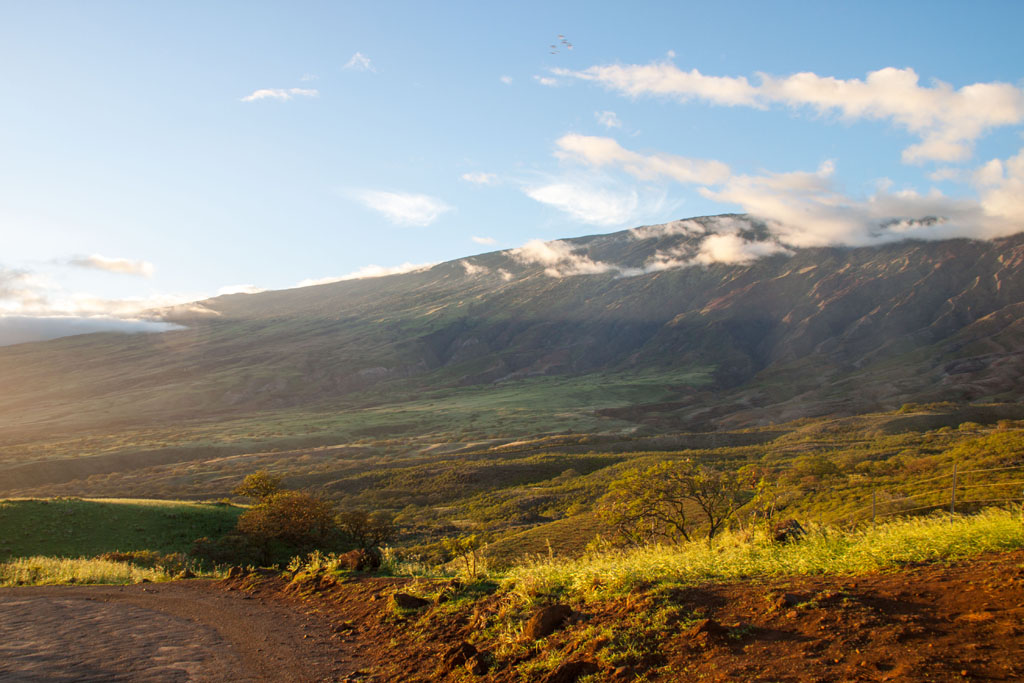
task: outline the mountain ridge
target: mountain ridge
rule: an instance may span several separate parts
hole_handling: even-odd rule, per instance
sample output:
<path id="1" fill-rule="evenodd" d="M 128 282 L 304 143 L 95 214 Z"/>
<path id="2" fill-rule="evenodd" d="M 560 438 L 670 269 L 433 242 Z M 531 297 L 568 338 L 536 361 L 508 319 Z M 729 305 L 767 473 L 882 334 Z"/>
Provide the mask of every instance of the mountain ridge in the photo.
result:
<path id="1" fill-rule="evenodd" d="M 787 249 L 775 243 L 765 225 L 741 216 L 724 214 L 469 256 L 409 273 L 261 293 L 227 295 L 166 311 L 164 318 L 188 329 L 149 335 L 95 334 L 0 348 L 0 373 L 14 389 L 0 398 L 0 421 L 13 431 L 78 430 L 88 423 L 117 426 L 259 414 L 271 410 L 350 408 L 400 402 L 436 389 L 501 387 L 538 378 L 575 378 L 665 374 L 656 407 L 646 412 L 642 399 L 624 407 L 627 423 L 711 429 L 831 413 L 848 414 L 913 400 L 1015 400 L 1020 397 L 1024 349 L 1020 311 L 1024 310 L 1024 234 L 992 240 L 900 241 L 875 246 Z M 722 235 L 731 236 L 733 264 L 707 260 L 707 244 Z M 664 403 L 676 405 L 666 420 Z"/>

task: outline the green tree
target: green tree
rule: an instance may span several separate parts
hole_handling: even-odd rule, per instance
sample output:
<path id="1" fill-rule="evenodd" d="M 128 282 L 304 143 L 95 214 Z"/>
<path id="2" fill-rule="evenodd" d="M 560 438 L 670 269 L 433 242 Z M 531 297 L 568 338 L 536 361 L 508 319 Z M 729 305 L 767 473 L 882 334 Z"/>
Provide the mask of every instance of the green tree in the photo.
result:
<path id="1" fill-rule="evenodd" d="M 382 545 L 391 539 L 395 531 L 395 527 L 391 519 L 383 513 L 368 513 L 362 510 L 347 510 L 339 513 L 336 518 L 337 526 L 341 532 L 348 540 L 359 548 L 368 549 L 375 548 Z"/>
<path id="2" fill-rule="evenodd" d="M 265 496 L 258 503 L 240 516 L 236 528 L 252 539 L 262 551 L 266 562 L 280 555 L 289 555 L 327 546 L 336 543 L 338 534 L 334 508 L 330 503 L 310 493 L 301 491 L 283 491 Z"/>
<path id="3" fill-rule="evenodd" d="M 699 533 L 704 533 L 709 543 L 733 516 L 746 499 L 752 495 L 746 482 L 734 472 L 727 472 L 697 465 L 690 460 L 662 461 L 646 470 L 632 470 L 613 483 L 598 505 L 604 517 L 626 542 L 638 545 L 657 540 L 672 542 L 689 541 Z"/>
<path id="4" fill-rule="evenodd" d="M 233 489 L 232 493 L 241 496 L 246 496 L 261 500 L 266 498 L 283 490 L 282 481 L 281 477 L 269 474 L 266 470 L 259 470 L 246 476 L 240 484 Z"/>

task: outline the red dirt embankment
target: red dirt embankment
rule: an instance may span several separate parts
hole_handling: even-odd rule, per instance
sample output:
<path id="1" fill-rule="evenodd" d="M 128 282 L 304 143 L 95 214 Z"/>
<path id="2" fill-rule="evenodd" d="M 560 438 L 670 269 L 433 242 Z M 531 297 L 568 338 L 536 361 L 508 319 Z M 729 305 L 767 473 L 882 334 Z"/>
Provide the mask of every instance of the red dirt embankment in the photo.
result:
<path id="1" fill-rule="evenodd" d="M 124 587 L 17 588 L 0 590 L 0 680 L 303 681 L 523 681 L 524 665 L 544 660 L 552 665 L 532 667 L 531 680 L 570 683 L 582 672 L 594 672 L 596 680 L 720 681 L 1020 681 L 1024 673 L 1024 552 L 1011 552 L 953 564 L 926 564 L 857 577 L 802 577 L 644 593 L 597 605 L 577 605 L 570 619 L 545 640 L 500 657 L 486 635 L 511 603 L 493 596 L 458 608 L 432 605 L 396 614 L 387 601 L 396 590 L 429 593 L 432 586 L 400 579 L 358 578 L 337 583 L 330 579 L 309 582 L 298 589 L 273 576 L 249 576 L 218 584 L 194 581 Z M 634 658 L 609 656 L 615 640 L 593 634 L 612 634 L 634 622 L 637 614 L 659 611 L 686 616 L 661 625 L 656 642 Z M 463 653 L 480 650 L 476 657 L 453 657 L 461 645 Z"/>

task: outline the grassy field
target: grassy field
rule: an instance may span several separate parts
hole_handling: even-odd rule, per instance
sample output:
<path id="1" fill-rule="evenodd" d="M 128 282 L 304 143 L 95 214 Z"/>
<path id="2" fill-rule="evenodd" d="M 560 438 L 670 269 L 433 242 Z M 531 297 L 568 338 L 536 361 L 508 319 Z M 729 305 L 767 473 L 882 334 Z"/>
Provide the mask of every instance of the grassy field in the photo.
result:
<path id="1" fill-rule="evenodd" d="M 528 602 L 540 597 L 563 596 L 572 600 L 594 600 L 624 594 L 639 586 L 676 585 L 683 586 L 711 582 L 757 579 L 785 575 L 832 574 L 857 574 L 899 566 L 908 562 L 954 560 L 992 551 L 1024 548 L 1024 523 L 1020 510 L 990 509 L 976 515 L 956 517 L 945 515 L 895 520 L 877 527 L 847 532 L 827 527 L 814 529 L 801 540 L 787 544 L 768 543 L 763 536 L 731 532 L 718 537 L 712 547 L 702 541 L 673 546 L 656 545 L 629 550 L 605 550 L 574 559 L 540 558 L 511 569 L 501 577 L 507 589 Z"/>
<path id="2" fill-rule="evenodd" d="M 91 558 L 109 552 L 153 551 L 161 554 L 182 553 L 188 551 L 194 539 L 205 536 L 220 536 L 233 527 L 243 508 L 230 505 L 154 500 L 98 499 L 24 499 L 20 500 L 0 500 L 0 561 L 41 556 L 55 558 Z"/>

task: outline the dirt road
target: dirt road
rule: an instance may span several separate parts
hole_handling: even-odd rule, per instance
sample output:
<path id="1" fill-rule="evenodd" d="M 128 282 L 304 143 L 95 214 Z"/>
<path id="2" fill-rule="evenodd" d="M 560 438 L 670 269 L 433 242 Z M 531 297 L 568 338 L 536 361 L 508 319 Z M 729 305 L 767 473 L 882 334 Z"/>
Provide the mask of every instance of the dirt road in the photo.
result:
<path id="1" fill-rule="evenodd" d="M 329 623 L 318 615 L 304 613 L 292 604 L 226 589 L 205 580 L 126 586 L 33 587 L 0 589 L 0 682 L 103 681 L 324 681 L 357 680 L 360 664 L 357 642 L 334 633 Z"/>

